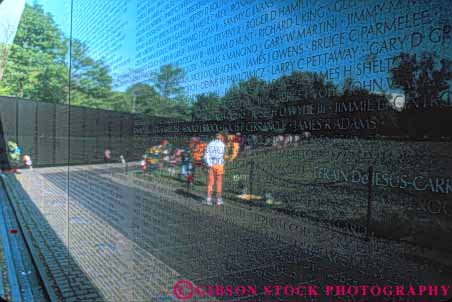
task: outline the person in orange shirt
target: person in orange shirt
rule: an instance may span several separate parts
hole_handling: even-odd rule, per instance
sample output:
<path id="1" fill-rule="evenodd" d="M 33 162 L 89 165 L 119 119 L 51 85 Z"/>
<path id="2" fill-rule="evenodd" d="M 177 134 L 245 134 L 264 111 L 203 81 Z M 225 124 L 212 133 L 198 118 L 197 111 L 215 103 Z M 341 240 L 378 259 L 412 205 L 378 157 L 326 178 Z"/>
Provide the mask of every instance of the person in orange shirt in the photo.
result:
<path id="1" fill-rule="evenodd" d="M 192 164 L 192 170 L 191 177 L 189 177 L 190 182 L 193 184 L 196 170 L 197 166 L 198 167 L 202 170 L 204 170 L 204 165 L 203 158 L 205 150 L 207 146 L 207 144 L 206 143 L 201 141 L 198 137 L 192 137 L 189 146 L 192 156 L 193 163 Z"/>
<path id="2" fill-rule="evenodd" d="M 233 161 L 237 156 L 239 152 L 240 146 L 240 138 L 236 135 L 232 134 L 227 136 L 227 140 L 225 152 L 225 156 L 224 157 L 225 161 Z"/>

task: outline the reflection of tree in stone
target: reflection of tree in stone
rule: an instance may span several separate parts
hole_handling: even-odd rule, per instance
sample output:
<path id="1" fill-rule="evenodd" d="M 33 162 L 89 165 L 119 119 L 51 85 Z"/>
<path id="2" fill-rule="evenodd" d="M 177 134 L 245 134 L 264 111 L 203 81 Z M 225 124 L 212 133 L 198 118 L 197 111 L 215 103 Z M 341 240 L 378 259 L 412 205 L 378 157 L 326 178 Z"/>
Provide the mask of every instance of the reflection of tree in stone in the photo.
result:
<path id="1" fill-rule="evenodd" d="M 167 98 L 159 94 L 154 87 L 144 83 L 136 83 L 127 89 L 124 96 L 131 106 L 133 112 L 142 113 L 154 116 L 181 119 L 187 119 L 189 116 L 189 110 L 187 101 L 182 97 L 180 96 L 174 99 Z M 116 97 L 120 97 L 119 92 Z"/>
<path id="2" fill-rule="evenodd" d="M 321 100 L 325 100 L 329 97 L 337 94 L 337 88 L 330 82 L 325 82 L 323 77 L 318 74 L 310 72 L 293 72 L 292 74 L 282 77 L 271 82 L 266 82 L 260 79 L 253 77 L 249 79 L 235 84 L 228 89 L 223 99 L 224 108 L 226 116 L 230 119 L 261 119 L 272 118 L 272 112 L 288 105 L 304 104 L 308 101 Z"/>
<path id="3" fill-rule="evenodd" d="M 169 64 L 165 65 L 161 66 L 159 72 L 154 72 L 151 76 L 151 80 L 154 84 L 154 86 L 161 95 L 162 97 L 167 98 L 179 97 L 183 94 L 184 90 L 181 84 L 185 76 L 182 68 Z"/>
<path id="4" fill-rule="evenodd" d="M 425 52 L 420 56 L 403 53 L 398 57 L 398 66 L 391 69 L 392 79 L 397 86 L 403 89 L 411 106 L 419 107 L 420 106 L 428 106 L 428 104 L 422 105 L 418 101 L 440 101 L 440 94 L 449 88 L 449 82 L 452 78 L 452 62 L 444 58 L 440 58 L 434 53 Z"/>
<path id="5" fill-rule="evenodd" d="M 237 83 L 230 87 L 223 98 L 226 113 L 232 119 L 253 118 L 255 119 L 264 113 L 268 107 L 269 95 L 268 97 L 269 89 L 269 85 L 264 81 L 253 77 L 248 80 Z"/>
<path id="6" fill-rule="evenodd" d="M 112 97 L 112 78 L 109 74 L 109 68 L 101 61 L 97 61 L 91 58 L 88 54 L 88 48 L 85 44 L 77 40 L 72 40 L 71 63 L 71 104 L 87 106 L 93 108 L 102 108 L 106 101 Z"/>
<path id="7" fill-rule="evenodd" d="M 203 94 L 196 96 L 196 99 L 192 107 L 192 120 L 215 120 L 220 118 L 223 108 L 221 99 L 218 95 L 211 93 L 207 94 Z"/>
<path id="8" fill-rule="evenodd" d="M 147 111 L 151 112 L 156 110 L 155 106 L 157 105 L 159 96 L 155 89 L 149 85 L 144 83 L 137 83 L 127 88 L 126 93 L 130 98 L 133 103 L 131 107 L 133 112 L 144 113 Z"/>
<path id="9" fill-rule="evenodd" d="M 398 59 L 398 65 L 391 69 L 391 73 L 392 79 L 395 85 L 403 90 L 405 94 L 406 105 L 404 110 L 400 113 L 400 121 L 402 129 L 407 134 L 412 137 L 429 137 L 450 136 L 450 117 L 451 109 L 444 99 L 444 94 L 447 94 L 450 87 L 450 80 L 452 80 L 452 62 L 445 58 L 441 58 L 435 53 L 429 52 L 425 52 L 421 55 L 401 53 Z"/>

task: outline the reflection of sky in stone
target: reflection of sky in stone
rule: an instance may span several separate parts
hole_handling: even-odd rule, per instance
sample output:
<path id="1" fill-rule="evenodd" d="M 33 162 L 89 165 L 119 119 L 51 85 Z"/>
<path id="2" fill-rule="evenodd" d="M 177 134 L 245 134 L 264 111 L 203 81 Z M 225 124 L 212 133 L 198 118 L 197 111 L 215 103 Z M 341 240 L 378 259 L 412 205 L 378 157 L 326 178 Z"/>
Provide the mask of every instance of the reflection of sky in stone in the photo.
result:
<path id="1" fill-rule="evenodd" d="M 73 37 L 85 43 L 89 48 L 89 54 L 96 59 L 100 59 L 107 63 L 111 70 L 115 79 L 119 73 L 128 72 L 129 68 L 133 68 L 132 58 L 134 57 L 135 49 L 135 39 L 136 1 L 120 0 L 115 1 L 101 0 L 94 1 L 88 0 L 74 0 L 73 9 Z"/>
<path id="2" fill-rule="evenodd" d="M 434 50 L 441 57 L 450 56 L 449 6 L 445 1 L 383 0 L 362 1 L 354 0 L 297 0 L 201 1 L 108 1 L 74 0 L 74 36 L 88 43 L 92 56 L 105 60 L 112 69 L 116 88 L 123 89 L 133 82 L 148 80 L 150 73 L 166 63 L 180 64 L 186 71 L 186 86 L 188 94 L 215 91 L 221 94 L 235 81 L 244 80 L 254 75 L 267 81 L 295 71 L 312 71 L 321 73 L 337 84 L 342 84 L 345 78 L 354 78 L 354 86 L 380 92 L 395 92 L 388 78 L 388 71 L 392 65 L 392 58 L 402 52 L 417 53 Z"/>
<path id="3" fill-rule="evenodd" d="M 42 5 L 44 9 L 47 13 L 51 14 L 53 18 L 58 25 L 61 30 L 68 36 L 70 35 L 70 8 L 71 0 L 26 0 L 25 2 L 30 5 L 32 5 L 35 3 Z"/>

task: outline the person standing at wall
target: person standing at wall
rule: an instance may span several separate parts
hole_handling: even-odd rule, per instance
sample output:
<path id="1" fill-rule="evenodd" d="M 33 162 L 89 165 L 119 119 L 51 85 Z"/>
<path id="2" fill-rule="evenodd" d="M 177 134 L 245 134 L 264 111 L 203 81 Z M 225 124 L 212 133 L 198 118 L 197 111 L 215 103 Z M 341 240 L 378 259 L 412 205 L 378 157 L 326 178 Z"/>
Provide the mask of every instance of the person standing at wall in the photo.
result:
<path id="1" fill-rule="evenodd" d="M 191 151 L 189 148 L 185 147 L 183 149 L 182 147 L 181 158 L 181 177 L 187 179 L 187 180 L 190 184 L 190 182 L 188 178 L 192 171 L 192 160 Z"/>
<path id="2" fill-rule="evenodd" d="M 227 141 L 225 151 L 225 155 L 224 157 L 225 161 L 230 161 L 232 162 L 237 156 L 239 152 L 240 146 L 240 138 L 236 135 L 227 135 Z"/>
<path id="3" fill-rule="evenodd" d="M 213 205 L 211 200 L 214 183 L 216 183 L 216 189 L 217 205 L 223 205 L 222 196 L 222 184 L 224 172 L 224 168 L 225 142 L 225 133 L 218 133 L 215 140 L 211 141 L 207 146 L 204 157 L 206 163 L 209 169 L 208 174 L 207 194 L 207 198 L 206 203 L 209 205 Z"/>
<path id="4" fill-rule="evenodd" d="M 203 158 L 205 150 L 207 146 L 207 144 L 197 137 L 192 137 L 189 146 L 191 153 L 193 162 L 192 165 L 192 172 L 189 178 L 191 183 L 194 183 L 195 177 L 196 172 L 197 168 L 204 170 L 204 165 Z"/>
<path id="5" fill-rule="evenodd" d="M 125 174 L 129 173 L 128 172 L 128 165 L 126 161 L 124 156 L 121 153 L 120 158 L 121 163 L 123 166 Z"/>
<path id="6" fill-rule="evenodd" d="M 143 173 L 144 172 L 147 170 L 146 155 L 144 155 L 143 154 L 142 159 L 140 162 L 140 167 Z"/>
<path id="7" fill-rule="evenodd" d="M 32 161 L 30 156 L 28 155 L 24 155 L 23 158 L 24 163 L 26 167 L 30 170 L 32 170 Z"/>
<path id="8" fill-rule="evenodd" d="M 108 147 L 106 150 L 105 148 L 104 155 L 104 162 L 106 163 L 110 163 L 111 159 L 111 151 Z"/>
<path id="9" fill-rule="evenodd" d="M 167 170 L 169 173 L 170 171 L 170 166 L 171 168 L 170 161 L 172 153 L 173 147 L 169 142 L 169 141 L 165 139 L 161 142 L 160 146 L 161 154 L 160 160 L 160 164 L 159 168 L 162 170 Z"/>

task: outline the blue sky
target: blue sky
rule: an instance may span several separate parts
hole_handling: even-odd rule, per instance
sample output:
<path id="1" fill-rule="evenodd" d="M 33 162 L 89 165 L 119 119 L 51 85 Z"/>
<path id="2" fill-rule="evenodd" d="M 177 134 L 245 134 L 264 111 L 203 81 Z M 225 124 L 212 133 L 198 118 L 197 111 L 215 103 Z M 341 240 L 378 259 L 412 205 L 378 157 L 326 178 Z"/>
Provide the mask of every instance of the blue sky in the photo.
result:
<path id="1" fill-rule="evenodd" d="M 70 27 L 70 1 L 66 0 L 26 0 L 26 3 L 31 5 L 36 2 L 42 5 L 46 11 L 53 15 L 55 22 L 59 25 L 60 29 L 64 31 L 69 37 Z"/>
<path id="2" fill-rule="evenodd" d="M 177 64 L 186 70 L 186 87 L 189 94 L 194 94 L 213 91 L 222 94 L 235 80 L 247 78 L 252 72 L 267 81 L 295 71 L 305 71 L 322 72 L 337 84 L 342 84 L 344 79 L 351 74 L 357 86 L 366 84 L 373 90 L 392 91 L 387 79 L 390 58 L 402 52 L 420 53 L 426 50 L 435 50 L 442 57 L 450 57 L 451 42 L 442 31 L 440 19 L 449 18 L 447 5 L 441 0 L 425 1 L 400 0 L 394 1 L 365 1 L 307 0 L 297 2 L 306 4 L 293 11 L 288 11 L 297 0 L 265 0 L 243 1 L 203 0 L 194 1 L 138 0 L 74 0 L 73 27 L 74 36 L 89 45 L 92 56 L 109 64 L 117 89 L 121 90 L 137 81 L 145 81 L 151 72 L 168 63 Z M 69 33 L 70 9 L 70 0 L 38 0 L 44 9 L 52 14 L 64 32 Z M 288 43 L 288 38 L 297 31 L 307 34 Z M 396 22 L 399 29 L 395 31 L 379 32 L 385 26 L 392 26 Z M 315 26 L 318 33 L 310 35 Z M 354 16 L 352 24 L 346 24 Z M 27 0 L 28 4 L 35 0 Z"/>

